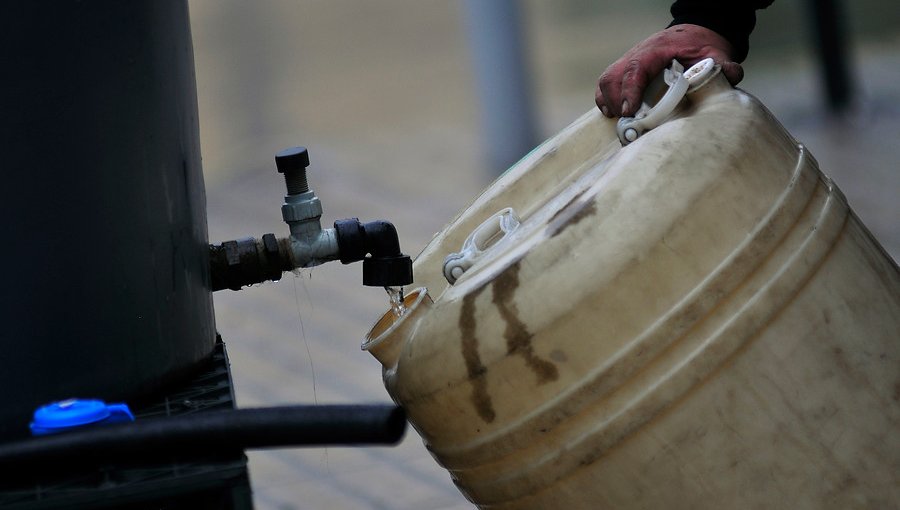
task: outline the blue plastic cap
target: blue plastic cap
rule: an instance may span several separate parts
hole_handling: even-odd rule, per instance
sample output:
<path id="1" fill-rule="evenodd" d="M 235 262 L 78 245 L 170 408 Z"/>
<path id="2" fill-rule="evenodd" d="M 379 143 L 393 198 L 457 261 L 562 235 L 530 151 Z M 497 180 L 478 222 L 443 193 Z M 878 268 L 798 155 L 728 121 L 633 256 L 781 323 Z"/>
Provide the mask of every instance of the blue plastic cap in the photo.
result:
<path id="1" fill-rule="evenodd" d="M 127 404 L 106 404 L 103 400 L 85 399 L 69 399 L 63 401 L 55 402 L 38 408 L 34 413 L 34 417 L 30 427 L 33 435 L 41 435 L 54 433 L 88 425 L 107 423 L 116 423 L 135 420 Z"/>

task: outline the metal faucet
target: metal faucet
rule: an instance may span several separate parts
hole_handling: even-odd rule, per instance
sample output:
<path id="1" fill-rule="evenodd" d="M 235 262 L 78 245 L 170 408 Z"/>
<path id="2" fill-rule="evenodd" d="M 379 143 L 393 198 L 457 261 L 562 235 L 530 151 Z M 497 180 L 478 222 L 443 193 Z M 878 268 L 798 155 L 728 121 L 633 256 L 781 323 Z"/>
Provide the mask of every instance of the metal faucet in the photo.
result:
<path id="1" fill-rule="evenodd" d="M 288 224 L 290 232 L 290 251 L 292 268 L 310 267 L 339 258 L 340 252 L 335 229 L 321 229 L 320 219 L 323 211 L 321 203 L 314 191 L 309 188 L 306 170 L 310 163 L 307 149 L 303 147 L 295 147 L 278 152 L 275 157 L 277 170 L 284 175 L 287 191 L 281 209 L 283 219 Z"/>
<path id="2" fill-rule="evenodd" d="M 391 223 L 381 220 L 365 223 L 353 218 L 335 221 L 334 228 L 323 229 L 321 225 L 322 205 L 314 191 L 309 188 L 306 170 L 310 163 L 307 148 L 295 147 L 278 152 L 275 157 L 277 170 L 284 175 L 287 191 L 281 208 L 283 220 L 289 225 L 290 237 L 276 238 L 274 234 L 265 234 L 258 240 L 251 237 L 228 241 L 210 247 L 211 286 L 213 291 L 224 289 L 240 290 L 243 286 L 270 280 L 279 280 L 283 272 L 303 267 L 312 267 L 333 260 L 339 260 L 344 264 L 363 260 L 363 284 L 369 286 L 402 286 L 412 283 L 412 262 L 409 256 L 401 253 L 397 231 Z"/>

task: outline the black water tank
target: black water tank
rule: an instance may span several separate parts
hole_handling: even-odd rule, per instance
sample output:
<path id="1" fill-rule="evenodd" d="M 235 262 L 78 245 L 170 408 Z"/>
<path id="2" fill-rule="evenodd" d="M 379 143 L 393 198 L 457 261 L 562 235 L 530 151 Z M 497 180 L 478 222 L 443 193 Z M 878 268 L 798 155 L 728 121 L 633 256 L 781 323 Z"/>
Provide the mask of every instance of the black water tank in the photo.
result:
<path id="1" fill-rule="evenodd" d="M 26 434 L 30 411 L 40 403 L 71 397 L 98 397 L 112 400 L 137 398 L 161 387 L 213 352 L 215 331 L 209 282 L 205 196 L 200 160 L 195 80 L 187 3 L 182 0 L 23 1 L 3 3 L 0 40 L 4 55 L 0 88 L 0 212 L 3 291 L 0 315 L 0 440 Z"/>

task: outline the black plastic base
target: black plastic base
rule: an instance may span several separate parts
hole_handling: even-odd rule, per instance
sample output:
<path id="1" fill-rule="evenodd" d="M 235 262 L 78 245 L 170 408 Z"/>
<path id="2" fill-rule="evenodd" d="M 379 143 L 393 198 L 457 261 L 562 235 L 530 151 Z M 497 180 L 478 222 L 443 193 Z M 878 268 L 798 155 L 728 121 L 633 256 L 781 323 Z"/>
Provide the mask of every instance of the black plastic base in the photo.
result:
<path id="1" fill-rule="evenodd" d="M 24 479 L 12 480 L 8 474 L 0 479 L 0 509 L 98 509 L 102 508 L 143 509 L 220 509 L 249 510 L 253 508 L 246 458 L 243 454 L 231 454 L 217 459 L 200 459 L 144 464 L 137 461 L 104 466 L 100 468 Z M 235 404 L 226 351 L 220 337 L 214 353 L 196 375 L 182 385 L 152 399 L 132 407 L 136 418 L 171 417 L 214 410 L 234 409 Z"/>

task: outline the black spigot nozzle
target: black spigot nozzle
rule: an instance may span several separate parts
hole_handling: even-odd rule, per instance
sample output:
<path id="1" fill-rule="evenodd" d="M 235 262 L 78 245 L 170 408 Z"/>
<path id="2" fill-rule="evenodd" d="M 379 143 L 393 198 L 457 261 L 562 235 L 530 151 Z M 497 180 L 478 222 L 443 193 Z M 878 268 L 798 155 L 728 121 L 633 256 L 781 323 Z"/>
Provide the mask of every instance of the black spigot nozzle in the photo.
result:
<path id="1" fill-rule="evenodd" d="M 356 218 L 335 221 L 334 225 L 340 253 L 340 261 L 345 264 L 363 260 L 363 284 L 367 286 L 402 286 L 411 284 L 413 280 L 412 259 L 400 251 L 399 240 L 395 227 L 387 221 L 379 220 L 363 224 Z"/>
<path id="2" fill-rule="evenodd" d="M 380 258 L 370 257 L 363 259 L 363 285 L 368 286 L 389 287 L 399 287 L 411 284 L 413 280 L 412 261 L 410 257 L 406 255 L 402 255 L 395 257 L 382 257 Z"/>

